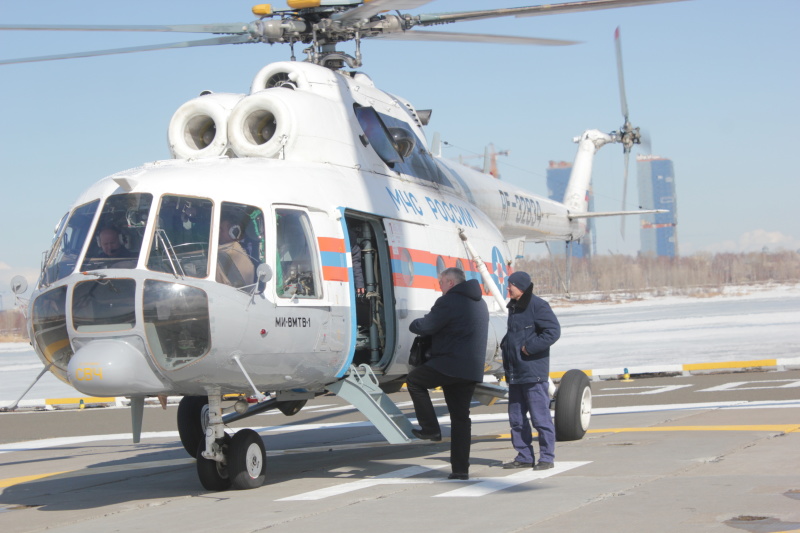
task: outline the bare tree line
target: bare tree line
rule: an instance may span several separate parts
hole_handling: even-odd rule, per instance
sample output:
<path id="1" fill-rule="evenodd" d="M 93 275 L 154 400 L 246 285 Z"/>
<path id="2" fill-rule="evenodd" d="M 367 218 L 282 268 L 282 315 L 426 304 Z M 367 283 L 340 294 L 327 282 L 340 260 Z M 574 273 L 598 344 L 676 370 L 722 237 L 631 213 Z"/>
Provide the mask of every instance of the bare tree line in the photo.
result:
<path id="1" fill-rule="evenodd" d="M 800 253 L 782 251 L 769 253 L 702 253 L 684 257 L 662 257 L 614 255 L 600 255 L 590 258 L 571 258 L 569 282 L 569 291 L 566 290 L 566 260 L 563 255 L 551 258 L 518 260 L 514 266 L 515 270 L 524 270 L 530 274 L 537 294 L 554 295 L 585 293 L 598 293 L 602 295 L 623 294 L 634 297 L 644 293 L 659 294 L 682 294 L 687 295 L 720 292 L 724 286 L 769 283 L 792 283 L 800 281 Z"/>
<path id="2" fill-rule="evenodd" d="M 25 318 L 22 312 L 18 309 L 0 311 L 0 342 L 27 340 L 27 335 L 25 325 Z"/>
<path id="3" fill-rule="evenodd" d="M 568 292 L 573 295 L 592 293 L 602 298 L 618 295 L 635 298 L 643 294 L 662 294 L 708 295 L 719 292 L 726 286 L 771 283 L 800 283 L 800 253 L 783 251 L 770 253 L 742 253 L 696 254 L 691 256 L 670 258 L 660 257 L 613 255 L 600 255 L 590 258 L 571 258 L 569 290 L 566 289 L 566 261 L 564 256 L 541 259 L 521 259 L 516 262 L 514 269 L 528 272 L 534 282 L 536 294 L 560 296 Z M 27 340 L 24 316 L 19 309 L 0 311 L 0 341 Z"/>

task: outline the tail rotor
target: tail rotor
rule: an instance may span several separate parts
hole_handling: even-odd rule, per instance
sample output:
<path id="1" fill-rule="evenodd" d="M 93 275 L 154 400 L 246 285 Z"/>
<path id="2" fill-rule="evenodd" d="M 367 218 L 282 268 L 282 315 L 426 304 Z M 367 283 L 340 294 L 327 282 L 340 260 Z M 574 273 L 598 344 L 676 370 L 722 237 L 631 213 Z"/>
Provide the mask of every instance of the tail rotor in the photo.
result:
<path id="1" fill-rule="evenodd" d="M 642 138 L 639 128 L 633 128 L 630 122 L 625 88 L 622 56 L 620 34 L 620 29 L 618 26 L 615 31 L 615 42 L 617 66 L 619 89 L 622 115 L 623 113 L 624 123 L 620 130 L 613 133 L 615 140 L 623 145 L 624 161 L 623 189 L 621 210 L 626 211 L 627 183 L 628 179 L 630 154 L 634 144 L 641 144 Z M 621 234 L 624 240 L 625 234 L 625 230 L 624 217 L 621 220 Z"/>

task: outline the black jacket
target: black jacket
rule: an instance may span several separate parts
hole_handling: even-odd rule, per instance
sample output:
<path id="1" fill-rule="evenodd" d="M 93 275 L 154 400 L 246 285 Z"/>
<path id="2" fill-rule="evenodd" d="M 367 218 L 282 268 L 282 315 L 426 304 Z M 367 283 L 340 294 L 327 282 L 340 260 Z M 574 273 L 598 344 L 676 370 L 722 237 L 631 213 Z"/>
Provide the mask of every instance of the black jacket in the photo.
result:
<path id="1" fill-rule="evenodd" d="M 429 313 L 411 323 L 409 328 L 413 333 L 432 336 L 432 345 L 430 351 L 430 358 L 425 364 L 448 376 L 466 379 L 478 382 L 483 380 L 487 344 L 489 316 L 487 305 L 483 299 L 479 282 L 473 279 L 455 285 L 445 294 L 437 299 Z"/>
<path id="2" fill-rule="evenodd" d="M 549 349 L 560 337 L 560 324 L 548 303 L 532 294 L 533 286 L 532 284 L 517 301 L 511 300 L 507 306 L 509 310 L 507 332 L 501 343 L 504 367 L 507 381 L 512 384 L 521 384 L 547 381 L 549 374 Z M 528 354 L 521 352 L 524 346 Z"/>

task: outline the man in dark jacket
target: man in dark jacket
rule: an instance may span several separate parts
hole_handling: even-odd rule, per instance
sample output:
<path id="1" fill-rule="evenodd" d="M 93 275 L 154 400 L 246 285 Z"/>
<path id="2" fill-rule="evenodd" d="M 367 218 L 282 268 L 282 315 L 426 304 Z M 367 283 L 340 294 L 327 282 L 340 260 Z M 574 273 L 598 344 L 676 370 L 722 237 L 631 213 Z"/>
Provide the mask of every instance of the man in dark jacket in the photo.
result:
<path id="1" fill-rule="evenodd" d="M 516 460 L 503 464 L 504 468 L 533 468 L 538 471 L 554 467 L 555 431 L 549 408 L 550 400 L 548 391 L 549 367 L 549 348 L 560 338 L 560 325 L 548 303 L 533 294 L 533 285 L 527 273 L 519 271 L 508 277 L 508 291 L 511 299 L 507 306 L 509 310 L 507 332 L 501 343 L 505 374 L 509 387 L 509 400 L 508 407 L 512 444 L 517 452 Z M 539 462 L 535 464 L 532 443 L 531 426 L 528 421 L 528 413 L 538 434 L 540 453 Z"/>
<path id="2" fill-rule="evenodd" d="M 432 344 L 429 353 L 430 358 L 422 365 L 412 370 L 407 377 L 407 385 L 421 429 L 412 431 L 417 438 L 437 441 L 441 441 L 441 429 L 427 389 L 442 387 L 451 420 L 451 472 L 449 479 L 468 479 L 471 432 L 470 405 L 476 383 L 482 381 L 487 343 L 489 314 L 487 306 L 482 297 L 481 286 L 477 280 L 466 281 L 464 272 L 457 268 L 448 268 L 439 275 L 439 284 L 443 295 L 437 299 L 429 313 L 409 324 L 413 333 L 432 336 Z"/>

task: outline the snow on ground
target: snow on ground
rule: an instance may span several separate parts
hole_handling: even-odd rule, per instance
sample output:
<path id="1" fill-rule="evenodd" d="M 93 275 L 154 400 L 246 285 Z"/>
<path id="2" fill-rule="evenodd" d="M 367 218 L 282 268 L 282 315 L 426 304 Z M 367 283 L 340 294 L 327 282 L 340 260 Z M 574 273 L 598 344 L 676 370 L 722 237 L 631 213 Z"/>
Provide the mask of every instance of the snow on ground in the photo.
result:
<path id="1" fill-rule="evenodd" d="M 548 298 L 562 325 L 562 338 L 551 348 L 551 371 L 561 371 L 576 367 L 585 370 L 609 368 L 757 360 L 800 357 L 800 284 L 726 288 L 721 295 L 703 297 L 691 296 L 656 296 L 643 294 L 636 300 L 620 298 L 604 301 L 593 301 L 587 296 L 573 295 L 573 299 Z M 43 367 L 28 343 L 0 343 L 0 401 L 13 401 L 26 389 Z M 27 395 L 26 399 L 73 397 L 81 395 L 48 372 Z"/>

